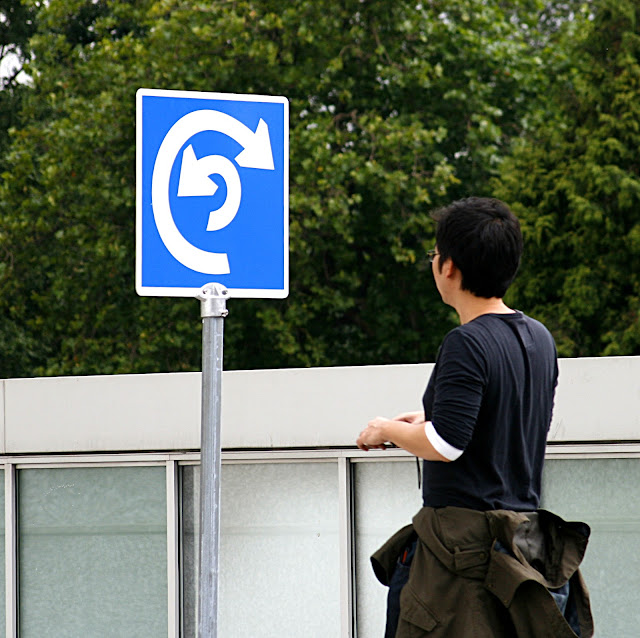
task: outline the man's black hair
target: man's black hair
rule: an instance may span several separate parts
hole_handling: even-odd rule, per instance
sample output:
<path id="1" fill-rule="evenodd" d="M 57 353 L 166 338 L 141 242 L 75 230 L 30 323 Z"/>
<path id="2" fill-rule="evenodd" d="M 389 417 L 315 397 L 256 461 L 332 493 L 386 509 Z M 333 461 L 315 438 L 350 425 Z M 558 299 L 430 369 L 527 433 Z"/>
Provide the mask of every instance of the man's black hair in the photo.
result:
<path id="1" fill-rule="evenodd" d="M 438 222 L 436 232 L 436 244 L 439 255 L 438 266 L 441 272 L 443 263 L 450 258 L 462 274 L 462 289 L 482 298 L 503 297 L 516 275 L 520 262 L 523 246 L 522 236 L 518 220 L 506 204 L 494 198 L 471 197 L 454 202 L 448 206 L 432 213 L 432 217 Z"/>

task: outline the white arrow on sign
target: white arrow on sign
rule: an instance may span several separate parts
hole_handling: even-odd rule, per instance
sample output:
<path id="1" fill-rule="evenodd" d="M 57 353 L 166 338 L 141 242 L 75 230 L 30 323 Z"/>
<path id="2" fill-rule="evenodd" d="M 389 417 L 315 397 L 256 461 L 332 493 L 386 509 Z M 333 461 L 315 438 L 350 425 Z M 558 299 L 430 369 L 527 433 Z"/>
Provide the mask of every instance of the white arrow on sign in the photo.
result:
<path id="1" fill-rule="evenodd" d="M 154 217 L 159 234 L 167 250 L 181 263 L 192 270 L 208 274 L 228 274 L 230 270 L 227 254 L 209 252 L 196 247 L 185 239 L 176 226 L 170 207 L 169 184 L 173 164 L 184 143 L 195 134 L 206 131 L 225 133 L 244 147 L 234 160 L 242 167 L 269 170 L 274 170 L 274 165 L 268 127 L 264 120 L 260 120 L 255 132 L 230 115 L 214 110 L 199 110 L 187 114 L 177 121 L 167 133 L 157 154 L 152 177 L 152 204 Z M 226 226 L 233 220 L 240 204 L 241 188 L 239 176 L 233 163 L 225 157 L 212 155 L 197 159 L 190 145 L 183 154 L 178 196 L 214 194 L 218 186 L 207 176 L 218 172 L 227 183 L 227 197 L 221 208 L 210 213 L 207 230 L 217 230 Z M 193 181 L 185 175 L 195 170 Z M 187 181 L 182 185 L 183 171 Z M 195 192 L 189 192 L 192 186 Z"/>
<path id="2" fill-rule="evenodd" d="M 220 174 L 225 181 L 227 188 L 227 194 L 224 202 L 220 208 L 210 212 L 208 223 L 206 230 L 213 231 L 221 229 L 228 225 L 234 218 L 240 206 L 242 188 L 240 178 L 237 170 L 231 161 L 221 155 L 210 155 L 197 160 L 193 146 L 189 145 L 183 153 L 178 190 L 178 197 L 214 195 L 218 188 L 217 184 L 210 179 L 211 174 Z"/>

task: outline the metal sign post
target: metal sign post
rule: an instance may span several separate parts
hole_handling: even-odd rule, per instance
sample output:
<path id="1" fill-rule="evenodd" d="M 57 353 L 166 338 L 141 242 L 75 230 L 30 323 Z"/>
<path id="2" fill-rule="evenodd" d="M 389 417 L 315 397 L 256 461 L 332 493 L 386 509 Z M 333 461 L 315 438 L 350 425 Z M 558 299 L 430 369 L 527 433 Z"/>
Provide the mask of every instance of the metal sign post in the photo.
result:
<path id="1" fill-rule="evenodd" d="M 200 508 L 200 569 L 198 638 L 217 638 L 218 584 L 220 533 L 221 440 L 220 435 L 222 366 L 223 362 L 223 337 L 224 319 L 227 315 L 226 302 L 229 290 L 220 284 L 212 283 L 203 287 L 199 296 L 203 323 L 202 346 L 202 390 Z"/>
<path id="2" fill-rule="evenodd" d="M 201 302 L 203 329 L 200 529 L 200 565 L 198 638 L 217 638 L 220 525 L 221 444 L 220 433 L 223 325 L 229 293 L 235 298 L 286 298 L 289 288 L 288 168 L 289 164 L 288 101 L 285 97 L 142 89 L 137 90 L 136 291 L 143 296 L 197 297 Z"/>

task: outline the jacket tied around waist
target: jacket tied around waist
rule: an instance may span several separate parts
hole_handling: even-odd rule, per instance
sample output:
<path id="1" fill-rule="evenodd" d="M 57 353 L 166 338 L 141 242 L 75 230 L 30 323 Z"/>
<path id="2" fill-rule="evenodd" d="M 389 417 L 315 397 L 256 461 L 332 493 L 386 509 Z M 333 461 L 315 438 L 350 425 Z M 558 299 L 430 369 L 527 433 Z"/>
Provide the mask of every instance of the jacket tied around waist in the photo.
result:
<path id="1" fill-rule="evenodd" d="M 480 511 L 454 507 L 436 508 L 424 507 L 413 517 L 413 522 L 393 535 L 371 558 L 375 574 L 382 584 L 388 585 L 402 550 L 417 539 L 408 582 L 401 591 L 400 618 L 396 638 L 502 638 L 593 637 L 593 625 L 588 592 L 579 569 L 587 547 L 590 529 L 584 522 L 567 522 L 549 511 L 517 512 L 505 510 Z"/>

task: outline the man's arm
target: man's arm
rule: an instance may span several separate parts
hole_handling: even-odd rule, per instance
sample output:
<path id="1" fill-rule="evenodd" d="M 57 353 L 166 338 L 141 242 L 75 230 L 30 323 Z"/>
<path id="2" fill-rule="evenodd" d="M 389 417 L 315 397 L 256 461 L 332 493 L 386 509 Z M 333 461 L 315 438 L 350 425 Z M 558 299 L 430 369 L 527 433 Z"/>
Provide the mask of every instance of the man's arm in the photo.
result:
<path id="1" fill-rule="evenodd" d="M 429 429 L 434 431 L 432 425 L 424 421 L 424 413 L 405 413 L 393 419 L 387 419 L 383 417 L 377 417 L 369 422 L 368 426 L 361 432 L 357 442 L 359 448 L 366 451 L 377 448 L 386 449 L 386 443 L 392 443 L 418 457 L 431 461 L 441 461 L 446 462 L 453 460 L 451 456 L 457 457 L 448 450 L 442 450 L 448 453 L 446 456 L 436 449 L 426 434 Z"/>

